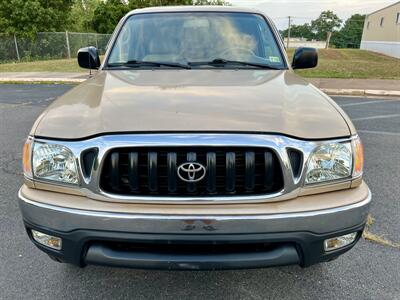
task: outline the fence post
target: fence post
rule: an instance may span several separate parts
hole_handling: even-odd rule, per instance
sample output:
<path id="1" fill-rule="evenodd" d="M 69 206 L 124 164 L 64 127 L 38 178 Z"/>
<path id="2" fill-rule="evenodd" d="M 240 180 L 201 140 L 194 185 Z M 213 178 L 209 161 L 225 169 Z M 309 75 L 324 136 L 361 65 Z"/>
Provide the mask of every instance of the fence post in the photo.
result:
<path id="1" fill-rule="evenodd" d="M 95 37 L 96 49 L 98 50 L 99 49 L 98 46 L 98 42 L 97 33 L 95 33 Z"/>
<path id="2" fill-rule="evenodd" d="M 66 31 L 65 34 L 66 38 L 67 54 L 69 59 L 71 59 L 70 45 L 69 40 L 68 31 Z"/>
<path id="3" fill-rule="evenodd" d="M 19 52 L 18 45 L 16 37 L 16 34 L 14 34 L 14 40 L 16 52 L 18 61 L 20 61 L 20 57 Z"/>

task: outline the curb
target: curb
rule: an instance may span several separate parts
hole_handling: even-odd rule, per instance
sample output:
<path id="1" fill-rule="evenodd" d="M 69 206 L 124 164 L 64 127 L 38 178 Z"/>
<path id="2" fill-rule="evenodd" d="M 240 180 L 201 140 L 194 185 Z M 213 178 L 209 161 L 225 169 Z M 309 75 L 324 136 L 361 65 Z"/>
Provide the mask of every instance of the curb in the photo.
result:
<path id="1" fill-rule="evenodd" d="M 394 90 L 378 90 L 356 89 L 344 89 L 322 88 L 318 88 L 325 93 L 331 95 L 357 96 L 391 96 L 400 97 L 400 91 Z M 88 78 L 53 78 L 55 77 L 47 78 L 42 77 L 36 78 L 13 77 L 11 78 L 0 78 L 0 83 L 61 83 L 68 83 L 75 84 L 84 82 Z"/>
<path id="2" fill-rule="evenodd" d="M 388 90 L 374 90 L 354 89 L 338 89 L 322 88 L 318 88 L 327 94 L 332 95 L 340 95 L 361 96 L 396 96 L 400 97 L 400 91 Z"/>
<path id="3" fill-rule="evenodd" d="M 87 79 L 75 78 L 71 78 L 67 79 L 63 78 L 53 78 L 55 77 L 50 78 L 46 78 L 42 77 L 38 78 L 30 78 L 18 77 L 15 77 L 11 78 L 0 78 L 0 82 L 5 83 L 53 83 L 51 82 L 58 83 L 80 83 L 85 81 Z"/>

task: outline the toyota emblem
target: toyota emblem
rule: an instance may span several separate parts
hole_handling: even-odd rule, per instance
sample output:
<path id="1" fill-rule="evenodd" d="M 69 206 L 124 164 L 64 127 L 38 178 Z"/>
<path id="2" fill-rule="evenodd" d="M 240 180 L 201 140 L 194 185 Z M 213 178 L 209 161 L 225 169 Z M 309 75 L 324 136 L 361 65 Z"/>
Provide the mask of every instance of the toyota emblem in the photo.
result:
<path id="1" fill-rule="evenodd" d="M 177 170 L 177 174 L 180 179 L 186 182 L 191 183 L 199 182 L 200 181 L 205 177 L 206 173 L 206 169 L 202 164 L 194 162 L 187 162 L 180 165 Z"/>

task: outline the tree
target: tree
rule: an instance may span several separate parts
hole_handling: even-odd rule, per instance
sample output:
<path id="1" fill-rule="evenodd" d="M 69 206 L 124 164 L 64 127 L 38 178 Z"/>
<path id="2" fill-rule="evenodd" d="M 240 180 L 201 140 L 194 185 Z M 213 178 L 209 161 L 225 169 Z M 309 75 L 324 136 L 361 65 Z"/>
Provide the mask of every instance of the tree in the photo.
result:
<path id="1" fill-rule="evenodd" d="M 365 15 L 356 14 L 347 19 L 343 27 L 340 31 L 336 32 L 332 35 L 332 43 L 335 47 L 340 48 L 359 48 L 360 46 L 363 30 L 365 18 Z"/>
<path id="2" fill-rule="evenodd" d="M 99 33 L 112 33 L 112 32 L 121 18 L 130 10 L 128 6 L 124 1 L 120 0 L 108 0 L 100 3 L 95 9 L 92 21 L 92 25 L 95 31 Z"/>
<path id="3" fill-rule="evenodd" d="M 101 0 L 76 0 L 72 6 L 69 14 L 68 27 L 68 31 L 81 32 L 87 32 L 94 31 L 92 24 L 92 20 L 94 16 L 94 12 L 98 5 L 100 4 Z"/>
<path id="4" fill-rule="evenodd" d="M 97 7 L 94 12 L 94 15 L 92 21 L 93 28 L 100 33 L 112 33 L 112 32 L 121 18 L 129 11 L 135 9 L 156 6 L 183 5 L 229 5 L 229 3 L 225 1 L 221 0 L 131 0 L 127 1 L 121 0 L 109 0 L 105 1 L 102 1 Z"/>
<path id="5" fill-rule="evenodd" d="M 342 20 L 335 14 L 331 11 L 323 11 L 317 19 L 312 21 L 311 24 L 314 32 L 315 30 L 316 37 L 317 39 L 322 40 L 326 39 L 326 48 L 330 47 L 329 46 L 332 33 L 339 28 L 342 23 Z"/>
<path id="6" fill-rule="evenodd" d="M 291 31 L 290 33 L 291 37 L 302 38 L 304 38 L 308 40 L 312 40 L 315 39 L 315 34 L 312 30 L 312 28 L 310 24 L 306 23 L 302 25 L 292 25 L 291 27 Z M 283 37 L 287 38 L 288 36 L 288 29 L 286 29 L 282 31 Z"/>
<path id="7" fill-rule="evenodd" d="M 36 33 L 42 31 L 64 31 L 68 23 L 68 13 L 73 3 L 73 0 L 54 0 L 50 1 L 46 0 L 2 0 L 0 3 L 0 32 L 3 32 L 11 34 L 17 33 L 21 35 L 32 36 Z"/>

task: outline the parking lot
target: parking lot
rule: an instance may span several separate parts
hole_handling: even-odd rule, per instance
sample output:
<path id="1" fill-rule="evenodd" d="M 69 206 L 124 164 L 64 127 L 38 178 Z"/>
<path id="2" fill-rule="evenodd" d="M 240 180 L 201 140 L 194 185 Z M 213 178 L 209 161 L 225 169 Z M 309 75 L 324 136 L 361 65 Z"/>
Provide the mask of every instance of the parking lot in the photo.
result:
<path id="1" fill-rule="evenodd" d="M 139 299 L 143 298 L 184 299 L 271 299 L 400 299 L 400 249 L 368 241 L 361 240 L 354 249 L 332 262 L 318 265 L 305 269 L 295 266 L 254 270 L 205 272 L 180 272 L 116 269 L 90 266 L 83 269 L 53 262 L 30 242 L 24 230 L 18 207 L 17 192 L 22 183 L 21 160 L 22 145 L 34 121 L 50 102 L 73 86 L 67 85 L 16 85 L 0 84 L 0 295 L 0 299 L 11 299 L 98 298 L 115 299 L 124 298 Z M 334 97 L 335 101 L 350 115 L 364 143 L 366 160 L 365 178 L 373 194 L 371 214 L 375 220 L 369 231 L 396 243 L 400 243 L 400 201 L 399 196 L 400 178 L 400 99 L 382 99 L 351 97 Z"/>

